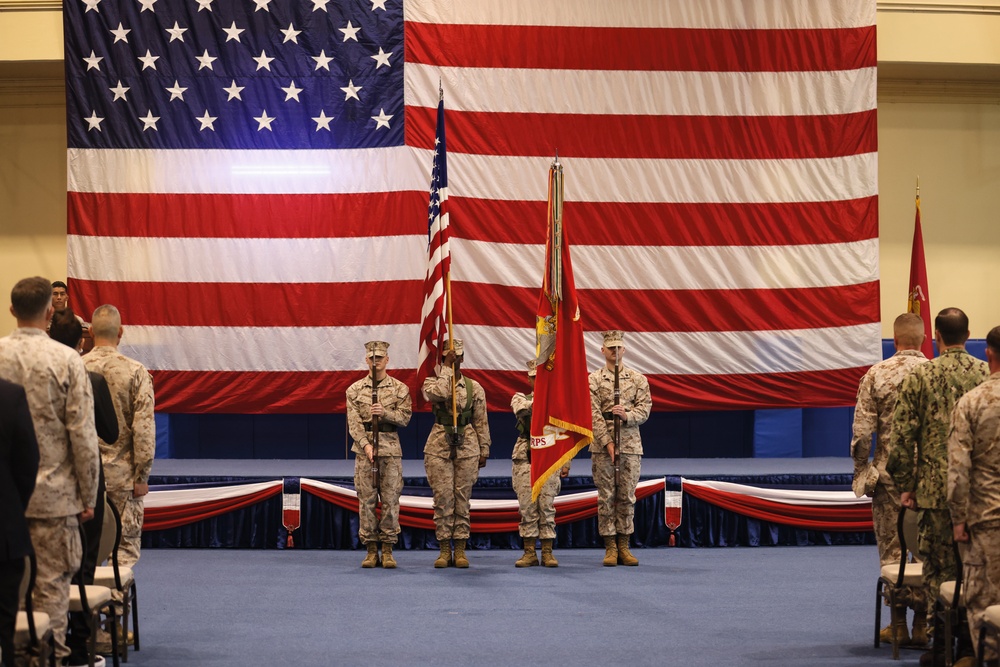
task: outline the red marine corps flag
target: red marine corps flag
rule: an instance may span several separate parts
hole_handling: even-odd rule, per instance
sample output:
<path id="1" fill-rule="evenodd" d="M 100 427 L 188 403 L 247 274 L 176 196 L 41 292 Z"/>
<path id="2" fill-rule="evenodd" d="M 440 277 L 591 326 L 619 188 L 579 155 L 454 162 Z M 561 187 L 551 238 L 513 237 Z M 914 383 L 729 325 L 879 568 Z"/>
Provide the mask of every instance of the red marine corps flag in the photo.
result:
<path id="1" fill-rule="evenodd" d="M 536 500 L 546 480 L 593 440 L 592 419 L 582 321 L 573 278 L 568 238 L 563 223 L 563 169 L 557 158 L 550 167 L 548 193 L 548 218 L 545 268 L 536 321 L 536 354 L 537 362 L 531 428 L 531 468 L 532 500 Z"/>
<path id="2" fill-rule="evenodd" d="M 919 187 L 918 181 L 916 196 L 916 205 L 915 224 L 912 247 L 908 297 L 907 306 L 907 312 L 917 314 L 923 319 L 925 337 L 921 350 L 928 359 L 934 359 L 933 343 L 934 338 L 932 333 L 928 283 L 922 236 Z"/>

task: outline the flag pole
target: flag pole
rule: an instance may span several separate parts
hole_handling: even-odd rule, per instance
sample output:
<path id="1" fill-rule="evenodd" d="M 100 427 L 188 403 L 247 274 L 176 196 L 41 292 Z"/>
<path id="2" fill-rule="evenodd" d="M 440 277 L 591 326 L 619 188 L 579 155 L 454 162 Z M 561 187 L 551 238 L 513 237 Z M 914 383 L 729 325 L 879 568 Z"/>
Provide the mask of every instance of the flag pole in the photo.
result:
<path id="1" fill-rule="evenodd" d="M 447 323 L 449 335 L 449 351 L 455 352 L 454 339 L 454 334 L 450 269 L 445 275 L 445 283 L 447 303 Z M 451 387 L 452 419 L 453 433 L 457 435 L 458 431 L 457 402 L 457 380 L 455 371 L 458 366 L 457 356 L 453 358 L 452 366 Z"/>
<path id="2" fill-rule="evenodd" d="M 450 267 L 444 278 L 445 282 L 447 317 L 447 323 L 449 339 L 449 351 L 455 352 L 454 341 L 455 337 L 454 333 Z M 457 435 L 458 431 L 457 402 L 457 380 L 456 376 L 457 358 L 454 358 L 452 365 L 451 393 L 453 433 Z M 443 82 L 439 76 L 439 101 L 443 101 Z"/>

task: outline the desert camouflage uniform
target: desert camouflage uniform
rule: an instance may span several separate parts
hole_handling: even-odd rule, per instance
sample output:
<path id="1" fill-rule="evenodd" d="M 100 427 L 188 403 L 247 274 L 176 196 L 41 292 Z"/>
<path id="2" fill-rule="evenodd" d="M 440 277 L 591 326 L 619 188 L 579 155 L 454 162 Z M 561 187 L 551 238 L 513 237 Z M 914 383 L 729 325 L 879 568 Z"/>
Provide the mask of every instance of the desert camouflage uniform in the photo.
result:
<path id="1" fill-rule="evenodd" d="M 464 436 L 462 444 L 453 453 L 448 432 L 452 429 L 451 404 L 451 382 L 453 375 L 451 367 L 443 366 L 436 377 L 427 378 L 422 385 L 423 394 L 432 402 L 435 412 L 442 415 L 432 428 L 424 449 L 424 461 L 428 479 L 433 491 L 435 531 L 437 540 L 466 539 L 470 536 L 470 511 L 471 489 L 478 477 L 478 464 L 480 457 L 488 457 L 491 441 L 487 416 L 485 392 L 479 383 L 463 375 L 457 384 L 457 404 L 459 412 L 465 412 L 468 401 L 467 386 L 472 387 L 471 420 L 462 429 Z"/>
<path id="2" fill-rule="evenodd" d="M 136 483 L 148 484 L 155 451 L 156 440 L 154 414 L 154 393 L 152 379 L 146 368 L 139 362 L 127 357 L 111 346 L 98 346 L 82 358 L 88 370 L 101 374 L 105 379 L 111 392 L 120 430 L 118 440 L 113 443 L 99 442 L 104 466 L 107 498 L 120 513 L 122 525 L 122 537 L 119 549 L 119 566 L 134 567 L 140 557 L 141 539 L 144 512 L 144 497 L 133 498 L 133 488 Z"/>
<path id="3" fill-rule="evenodd" d="M 628 417 L 621 421 L 619 474 L 621 484 L 617 491 L 617 504 L 614 500 L 614 466 L 607 451 L 607 445 L 613 442 L 613 420 L 610 415 L 614 404 L 614 371 L 603 367 L 589 375 L 594 438 L 590 447 L 593 479 L 598 491 L 598 527 L 600 536 L 631 535 L 634 531 L 633 523 L 636 487 L 640 476 L 641 457 L 643 452 L 639 428 L 649 417 L 652 404 L 648 381 L 640 372 L 620 365 L 619 372 L 620 404 L 625 407 Z"/>
<path id="4" fill-rule="evenodd" d="M 901 350 L 891 357 L 871 367 L 860 382 L 853 425 L 853 438 L 851 446 L 855 481 L 864 483 L 866 493 L 872 497 L 873 525 L 879 552 L 880 566 L 899 561 L 901 557 L 897 528 L 897 518 L 900 508 L 899 494 L 884 467 L 888 458 L 893 415 L 899 390 L 904 379 L 915 366 L 928 361 L 919 350 Z M 922 589 L 908 590 L 901 601 L 923 612 L 925 608 Z M 873 432 L 875 436 L 875 454 L 870 462 L 869 456 Z M 872 484 L 869 476 L 872 470 L 877 471 L 877 480 Z"/>
<path id="5" fill-rule="evenodd" d="M 957 576 L 954 554 L 953 530 L 947 502 L 947 444 L 952 410 L 959 399 L 968 391 L 981 383 L 988 375 L 987 365 L 958 347 L 944 351 L 938 358 L 915 367 L 902 384 L 894 413 L 889 456 L 885 467 L 899 491 L 915 493 L 919 514 L 919 552 L 923 561 L 923 576 L 929 621 L 933 621 L 931 601 L 936 600 L 941 583 Z"/>
<path id="6" fill-rule="evenodd" d="M 11 335 L 0 340 L 0 378 L 22 385 L 25 389 L 39 447 L 40 460 L 35 488 L 25 512 L 38 565 L 33 600 L 36 611 L 46 611 L 52 622 L 56 657 L 61 660 L 71 652 L 65 644 L 70 582 L 81 563 L 82 554 L 77 515 L 96 504 L 99 467 L 98 440 L 95 427 L 92 387 L 82 361 L 74 350 L 51 339 L 39 328 L 18 328 Z"/>
<path id="7" fill-rule="evenodd" d="M 532 502 L 531 468 L 529 439 L 533 394 L 516 393 L 511 400 L 511 407 L 518 420 L 518 429 L 521 434 L 515 443 L 512 455 L 512 483 L 518 499 L 520 516 L 519 533 L 522 538 L 554 539 L 556 537 L 554 500 L 561 490 L 561 481 L 558 474 L 551 475 L 542 488 L 537 500 Z"/>
<path id="8" fill-rule="evenodd" d="M 375 542 L 396 544 L 399 532 L 399 501 L 403 485 L 401 446 L 397 429 L 408 425 L 412 414 L 412 403 L 409 387 L 388 375 L 377 384 L 378 400 L 385 410 L 379 420 L 381 426 L 378 439 L 379 494 L 376 494 L 371 475 L 372 465 L 364 451 L 372 436 L 372 377 L 368 375 L 349 386 L 346 393 L 348 428 L 354 443 L 352 449 L 355 454 L 355 486 L 359 500 L 359 540 L 365 544 Z M 381 499 L 381 520 L 376 517 L 376 503 Z"/>
<path id="9" fill-rule="evenodd" d="M 963 586 L 968 619 L 974 647 L 978 647 L 979 635 L 982 631 L 984 610 L 991 605 L 1000 604 L 1000 373 L 994 373 L 981 385 L 971 390 L 960 399 L 952 415 L 952 430 L 948 442 L 948 499 L 952 521 L 956 524 L 965 523 L 970 537 L 969 549 L 963 557 Z M 996 660 L 998 655 L 994 637 L 987 635 L 988 641 L 985 650 L 985 660 Z"/>

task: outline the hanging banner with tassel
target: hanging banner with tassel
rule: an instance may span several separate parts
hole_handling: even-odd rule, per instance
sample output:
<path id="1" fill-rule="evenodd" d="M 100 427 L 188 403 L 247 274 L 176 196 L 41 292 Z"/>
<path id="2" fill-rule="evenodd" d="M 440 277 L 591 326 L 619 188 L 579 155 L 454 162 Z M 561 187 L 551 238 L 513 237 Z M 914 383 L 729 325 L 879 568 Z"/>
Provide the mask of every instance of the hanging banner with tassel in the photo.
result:
<path id="1" fill-rule="evenodd" d="M 301 502 L 300 491 L 300 478 L 296 477 L 283 478 L 282 509 L 282 523 L 287 532 L 285 548 L 294 548 L 293 532 L 300 527 L 300 506 Z"/>
<path id="2" fill-rule="evenodd" d="M 671 532 L 669 539 L 669 546 L 676 546 L 676 531 L 682 523 L 683 479 L 681 482 L 681 490 L 677 491 L 665 490 L 665 525 Z"/>

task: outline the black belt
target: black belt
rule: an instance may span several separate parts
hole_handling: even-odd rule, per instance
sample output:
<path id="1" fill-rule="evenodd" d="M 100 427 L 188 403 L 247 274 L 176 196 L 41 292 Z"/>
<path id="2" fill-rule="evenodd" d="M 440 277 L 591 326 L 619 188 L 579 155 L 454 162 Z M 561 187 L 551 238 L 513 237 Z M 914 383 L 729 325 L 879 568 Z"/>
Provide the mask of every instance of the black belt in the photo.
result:
<path id="1" fill-rule="evenodd" d="M 379 423 L 379 432 L 392 433 L 396 432 L 398 427 L 396 425 L 388 423 Z M 364 422 L 364 427 L 365 431 L 372 432 L 372 426 L 371 422 Z"/>
<path id="2" fill-rule="evenodd" d="M 449 427 L 453 425 L 452 420 L 450 415 L 447 415 L 443 417 L 436 417 L 435 422 L 438 424 Z M 463 428 L 471 423 L 471 419 L 465 418 L 460 416 L 457 421 L 458 428 Z"/>
<path id="3" fill-rule="evenodd" d="M 613 421 L 615 415 L 611 412 L 603 412 L 602 415 L 605 420 L 609 421 Z"/>

